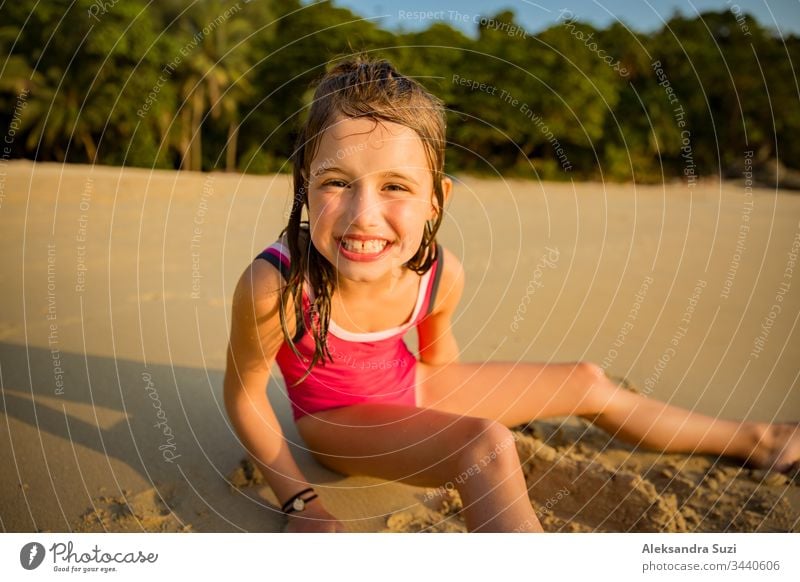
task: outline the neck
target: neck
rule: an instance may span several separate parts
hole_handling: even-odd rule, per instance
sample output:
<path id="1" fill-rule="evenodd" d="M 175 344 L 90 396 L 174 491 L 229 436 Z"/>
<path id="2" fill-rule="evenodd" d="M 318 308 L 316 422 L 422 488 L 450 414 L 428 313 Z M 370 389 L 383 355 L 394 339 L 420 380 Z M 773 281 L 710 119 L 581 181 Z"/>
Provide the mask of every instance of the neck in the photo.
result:
<path id="1" fill-rule="evenodd" d="M 401 268 L 397 273 L 393 271 L 389 273 L 383 278 L 376 281 L 364 282 L 354 281 L 341 277 L 337 276 L 337 284 L 336 291 L 341 295 L 357 301 L 373 299 L 376 297 L 390 295 L 400 288 L 400 284 L 404 279 L 405 269 Z"/>

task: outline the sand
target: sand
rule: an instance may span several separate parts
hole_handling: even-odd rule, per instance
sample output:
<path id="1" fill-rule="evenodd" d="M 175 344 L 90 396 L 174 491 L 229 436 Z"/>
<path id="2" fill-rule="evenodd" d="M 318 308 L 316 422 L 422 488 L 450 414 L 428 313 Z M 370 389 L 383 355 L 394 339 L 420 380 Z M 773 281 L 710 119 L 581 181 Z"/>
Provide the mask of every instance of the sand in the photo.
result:
<path id="1" fill-rule="evenodd" d="M 3 412 L 0 422 L 0 521 L 2 531 L 109 531 L 280 532 L 284 525 L 268 485 L 251 469 L 223 410 L 221 390 L 232 287 L 247 262 L 276 237 L 285 220 L 291 193 L 287 176 L 260 177 L 18 162 L 0 167 L 0 292 L 0 383 Z M 800 241 L 800 198 L 796 194 L 708 180 L 690 188 L 681 183 L 653 186 L 525 182 L 460 178 L 439 240 L 464 261 L 468 283 L 453 327 L 465 361 L 594 361 L 648 395 L 716 416 L 784 421 L 800 417 L 797 358 L 800 284 L 789 254 Z M 547 531 L 800 531 L 800 499 L 797 478 L 765 474 L 721 458 L 636 451 L 580 420 L 548 419 L 514 430 L 532 501 Z M 465 531 L 457 493 L 334 473 L 315 463 L 295 431 L 278 368 L 267 391 L 304 473 L 349 531 Z"/>
<path id="2" fill-rule="evenodd" d="M 579 422 L 565 419 L 559 422 L 536 421 L 529 427 L 515 431 L 518 453 L 522 461 L 530 498 L 546 532 L 800 532 L 800 478 L 749 469 L 723 459 L 695 456 L 637 452 L 624 444 L 612 441 L 603 431 Z M 420 506 L 394 513 L 387 521 L 386 531 L 462 532 L 467 531 L 458 511 L 462 508 L 458 492 L 445 487 L 427 492 Z"/>

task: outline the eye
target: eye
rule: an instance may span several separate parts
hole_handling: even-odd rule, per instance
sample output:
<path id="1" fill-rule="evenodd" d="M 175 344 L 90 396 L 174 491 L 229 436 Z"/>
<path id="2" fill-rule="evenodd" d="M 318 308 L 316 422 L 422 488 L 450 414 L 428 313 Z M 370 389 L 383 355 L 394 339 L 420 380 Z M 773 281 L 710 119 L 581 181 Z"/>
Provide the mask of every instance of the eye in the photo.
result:
<path id="1" fill-rule="evenodd" d="M 389 184 L 385 186 L 385 189 L 393 191 L 408 191 L 408 190 L 405 186 L 398 184 Z"/>
<path id="2" fill-rule="evenodd" d="M 323 187 L 328 186 L 330 186 L 338 188 L 342 188 L 347 187 L 347 183 L 344 181 L 340 179 L 332 179 L 325 181 L 322 185 Z"/>

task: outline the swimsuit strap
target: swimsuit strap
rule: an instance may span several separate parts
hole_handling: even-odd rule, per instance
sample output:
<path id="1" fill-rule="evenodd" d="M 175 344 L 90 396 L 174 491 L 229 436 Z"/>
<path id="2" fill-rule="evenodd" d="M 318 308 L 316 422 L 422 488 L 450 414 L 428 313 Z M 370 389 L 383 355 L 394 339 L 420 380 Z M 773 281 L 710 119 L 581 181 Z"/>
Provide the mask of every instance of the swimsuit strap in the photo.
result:
<path id="1" fill-rule="evenodd" d="M 435 272 L 433 276 L 433 280 L 430 286 L 430 291 L 428 300 L 428 304 L 425 315 L 426 316 L 431 313 L 433 308 L 444 266 L 444 260 L 443 247 L 437 242 L 436 247 L 437 251 L 436 255 Z"/>
<path id="2" fill-rule="evenodd" d="M 283 277 L 285 281 L 289 281 L 290 267 L 288 252 L 284 252 L 282 243 L 277 242 L 272 245 L 257 255 L 254 259 L 262 259 L 273 265 L 280 273 Z M 302 314 L 302 310 L 295 309 L 296 332 L 291 342 L 295 344 L 299 342 L 305 331 L 305 327 Z"/>

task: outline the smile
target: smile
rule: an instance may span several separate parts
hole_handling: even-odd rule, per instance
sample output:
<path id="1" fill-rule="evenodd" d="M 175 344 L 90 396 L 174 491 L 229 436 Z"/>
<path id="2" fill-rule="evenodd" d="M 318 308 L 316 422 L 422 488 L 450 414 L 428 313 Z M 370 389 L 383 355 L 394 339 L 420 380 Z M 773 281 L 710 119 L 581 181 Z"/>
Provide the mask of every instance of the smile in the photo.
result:
<path id="1" fill-rule="evenodd" d="M 348 238 L 341 239 L 341 244 L 348 250 L 352 252 L 365 253 L 374 253 L 382 251 L 389 243 L 385 240 L 381 239 L 359 240 Z"/>
<path id="2" fill-rule="evenodd" d="M 339 240 L 339 248 L 343 256 L 348 259 L 357 261 L 374 260 L 383 256 L 393 244 L 384 239 L 367 239 L 361 240 L 348 237 L 345 237 Z"/>

